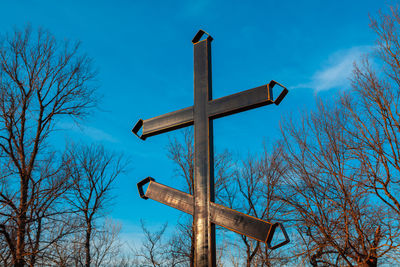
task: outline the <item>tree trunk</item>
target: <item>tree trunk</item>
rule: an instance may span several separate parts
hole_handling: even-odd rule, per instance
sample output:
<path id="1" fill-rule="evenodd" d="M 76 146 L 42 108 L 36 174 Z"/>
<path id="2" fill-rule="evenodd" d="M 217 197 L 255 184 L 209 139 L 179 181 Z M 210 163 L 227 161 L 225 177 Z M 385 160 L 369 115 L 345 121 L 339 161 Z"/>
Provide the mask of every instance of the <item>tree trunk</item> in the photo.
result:
<path id="1" fill-rule="evenodd" d="M 25 244 L 26 226 L 27 220 L 26 216 L 27 208 L 28 184 L 29 179 L 25 176 L 21 176 L 21 191 L 19 208 L 19 212 L 17 220 L 17 229 L 16 252 L 16 256 L 14 266 L 17 267 L 23 267 L 25 264 L 24 254 L 25 250 Z"/>
<path id="2" fill-rule="evenodd" d="M 36 232 L 36 239 L 34 249 L 31 254 L 30 259 L 29 265 L 30 267 L 34 267 L 36 264 L 37 251 L 39 250 L 40 243 L 41 239 L 42 227 L 42 218 L 39 218 L 38 223 L 37 229 Z"/>
<path id="3" fill-rule="evenodd" d="M 247 258 L 246 265 L 246 267 L 251 267 L 251 258 L 250 260 L 248 256 Z"/>
<path id="4" fill-rule="evenodd" d="M 90 247 L 90 243 L 92 227 L 90 223 L 89 223 L 86 231 L 85 246 L 85 267 L 90 267 L 91 262 Z"/>
<path id="5" fill-rule="evenodd" d="M 253 258 L 253 256 L 250 250 L 250 248 L 251 247 L 247 246 L 247 250 L 246 251 L 247 255 L 246 260 L 246 267 L 251 267 L 251 263 Z"/>
<path id="6" fill-rule="evenodd" d="M 190 257 L 190 267 L 194 267 L 194 233 L 193 235 L 194 231 L 194 221 L 192 224 L 192 229 L 191 242 Z"/>
<path id="7" fill-rule="evenodd" d="M 369 258 L 363 261 L 358 263 L 358 266 L 361 267 L 377 267 L 377 258 L 373 256 L 369 256 L 371 257 L 367 257 Z"/>

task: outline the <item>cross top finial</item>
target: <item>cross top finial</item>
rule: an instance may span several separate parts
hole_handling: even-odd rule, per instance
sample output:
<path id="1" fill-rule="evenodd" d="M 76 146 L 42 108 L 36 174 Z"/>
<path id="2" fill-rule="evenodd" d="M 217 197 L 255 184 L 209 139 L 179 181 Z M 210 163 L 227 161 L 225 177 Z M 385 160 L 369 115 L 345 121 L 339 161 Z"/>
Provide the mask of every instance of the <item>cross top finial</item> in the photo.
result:
<path id="1" fill-rule="evenodd" d="M 196 34 L 192 40 L 193 45 L 194 44 L 200 41 L 202 36 L 205 34 L 208 36 L 206 39 L 211 42 L 213 40 L 212 36 L 208 33 L 204 31 L 201 28 Z"/>

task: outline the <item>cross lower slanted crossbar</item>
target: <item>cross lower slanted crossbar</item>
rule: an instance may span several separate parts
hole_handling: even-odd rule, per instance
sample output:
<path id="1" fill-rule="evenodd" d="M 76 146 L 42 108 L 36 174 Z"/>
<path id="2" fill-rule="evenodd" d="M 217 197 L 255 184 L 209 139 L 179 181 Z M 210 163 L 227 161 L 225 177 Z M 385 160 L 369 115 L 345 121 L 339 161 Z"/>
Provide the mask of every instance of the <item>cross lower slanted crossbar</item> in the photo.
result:
<path id="1" fill-rule="evenodd" d="M 279 223 L 271 223 L 243 213 L 237 211 L 212 202 L 211 201 L 210 214 L 211 221 L 217 225 L 228 229 L 237 233 L 257 240 L 266 243 L 269 249 L 276 249 L 288 243 L 289 239 L 284 227 Z M 189 194 L 156 182 L 154 178 L 149 177 L 138 183 L 138 188 L 140 196 L 144 199 L 148 199 L 149 198 L 189 214 L 192 215 L 194 214 L 193 196 Z M 284 240 L 276 244 L 272 245 L 274 235 L 276 227 L 280 227 L 284 237 Z M 142 188 L 147 187 L 146 191 Z"/>

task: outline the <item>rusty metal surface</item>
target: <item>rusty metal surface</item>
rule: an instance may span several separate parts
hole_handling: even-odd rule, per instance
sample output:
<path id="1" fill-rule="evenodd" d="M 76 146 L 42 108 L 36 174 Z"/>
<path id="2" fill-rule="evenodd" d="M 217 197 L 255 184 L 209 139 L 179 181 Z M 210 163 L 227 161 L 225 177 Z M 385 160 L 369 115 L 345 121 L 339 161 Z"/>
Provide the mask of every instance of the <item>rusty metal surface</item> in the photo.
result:
<path id="1" fill-rule="evenodd" d="M 282 224 L 278 223 L 271 223 L 254 217 L 237 211 L 212 202 L 210 204 L 210 216 L 211 222 L 242 235 L 258 240 L 267 244 L 270 249 L 276 249 L 288 243 L 289 239 Z M 142 186 L 148 184 L 147 190 L 143 194 L 141 193 L 141 197 L 145 199 L 151 199 L 192 215 L 194 215 L 193 196 L 184 192 L 172 188 L 156 182 L 153 178 L 149 177 L 138 183 L 139 192 L 144 192 Z M 280 227 L 283 234 L 284 234 L 285 240 L 273 246 L 271 246 L 276 227 Z"/>

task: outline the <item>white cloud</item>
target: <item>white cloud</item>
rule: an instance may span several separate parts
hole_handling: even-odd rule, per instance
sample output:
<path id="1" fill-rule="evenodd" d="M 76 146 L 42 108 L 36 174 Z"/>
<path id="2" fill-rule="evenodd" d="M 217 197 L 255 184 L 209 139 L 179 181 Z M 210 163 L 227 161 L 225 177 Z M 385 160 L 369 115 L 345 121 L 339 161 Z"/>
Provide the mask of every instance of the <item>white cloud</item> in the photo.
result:
<path id="1" fill-rule="evenodd" d="M 363 55 L 365 55 L 371 51 L 373 47 L 371 46 L 358 46 L 346 50 L 342 50 L 337 52 L 330 56 L 325 65 L 322 69 L 315 72 L 312 76 L 311 81 L 294 87 L 297 88 L 312 88 L 316 93 L 318 92 L 327 90 L 335 88 L 345 88 L 349 86 L 349 79 L 351 76 L 352 71 L 354 62 L 359 62 Z"/>
<path id="2" fill-rule="evenodd" d="M 79 134 L 82 134 L 96 141 L 106 141 L 114 143 L 117 143 L 117 141 L 114 137 L 102 130 L 97 128 L 80 124 L 78 124 L 70 122 L 62 122 L 57 125 L 62 129 L 65 130 L 69 130 Z"/>

